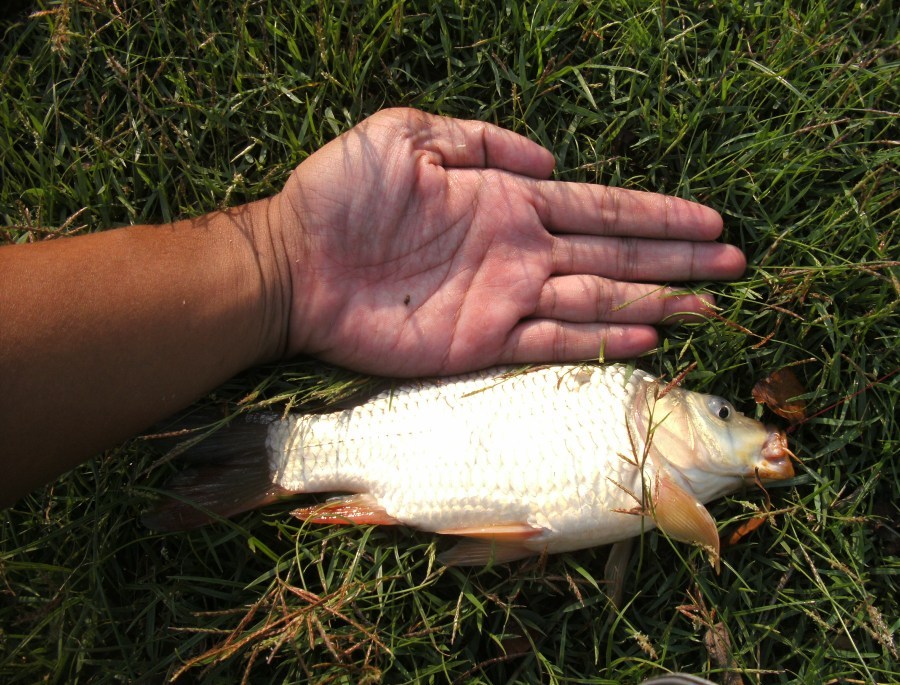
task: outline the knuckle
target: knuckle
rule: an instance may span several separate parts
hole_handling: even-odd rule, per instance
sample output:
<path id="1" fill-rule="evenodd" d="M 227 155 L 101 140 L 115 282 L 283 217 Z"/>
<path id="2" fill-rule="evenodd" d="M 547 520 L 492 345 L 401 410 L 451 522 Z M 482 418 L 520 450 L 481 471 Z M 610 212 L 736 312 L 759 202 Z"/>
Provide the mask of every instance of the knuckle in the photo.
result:
<path id="1" fill-rule="evenodd" d="M 554 332 L 552 343 L 552 352 L 555 360 L 563 360 L 568 358 L 567 355 L 569 348 L 569 337 L 565 328 L 557 327 Z"/>
<path id="2" fill-rule="evenodd" d="M 545 283 L 540 292 L 537 305 L 533 315 L 541 317 L 553 317 L 559 302 L 559 294 L 556 286 L 553 282 L 549 281 Z"/>
<path id="3" fill-rule="evenodd" d="M 613 309 L 613 302 L 611 289 L 608 282 L 603 279 L 598 278 L 595 282 L 594 287 L 594 300 L 596 309 L 595 314 L 595 320 L 600 321 L 606 320 L 609 316 Z"/>
<path id="4" fill-rule="evenodd" d="M 634 238 L 627 237 L 621 238 L 617 257 L 616 274 L 619 279 L 633 280 L 637 270 L 639 261 L 639 244 Z"/>
<path id="5" fill-rule="evenodd" d="M 672 206 L 672 198 L 667 195 L 662 195 L 663 213 L 662 230 L 663 228 L 663 237 L 666 238 L 670 235 L 671 227 L 671 219 L 673 207 Z"/>

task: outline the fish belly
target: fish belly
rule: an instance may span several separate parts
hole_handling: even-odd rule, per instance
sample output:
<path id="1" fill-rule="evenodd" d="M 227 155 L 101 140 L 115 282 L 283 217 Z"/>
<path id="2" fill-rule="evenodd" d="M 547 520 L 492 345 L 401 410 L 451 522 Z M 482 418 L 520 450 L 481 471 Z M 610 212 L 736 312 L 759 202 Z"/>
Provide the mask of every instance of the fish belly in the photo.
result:
<path id="1" fill-rule="evenodd" d="M 491 372 L 399 386 L 351 410 L 288 419 L 271 425 L 267 444 L 274 483 L 292 492 L 346 492 L 370 494 L 388 514 L 406 525 L 429 531 L 526 523 L 541 531 L 526 543 L 538 551 L 557 552 L 615 541 L 637 534 L 651 522 L 626 511 L 639 507 L 643 489 L 640 470 L 634 465 L 640 456 L 635 436 L 629 434 L 626 418 L 639 388 L 655 381 L 651 376 L 622 365 L 600 366 L 553 366 L 517 373 Z"/>

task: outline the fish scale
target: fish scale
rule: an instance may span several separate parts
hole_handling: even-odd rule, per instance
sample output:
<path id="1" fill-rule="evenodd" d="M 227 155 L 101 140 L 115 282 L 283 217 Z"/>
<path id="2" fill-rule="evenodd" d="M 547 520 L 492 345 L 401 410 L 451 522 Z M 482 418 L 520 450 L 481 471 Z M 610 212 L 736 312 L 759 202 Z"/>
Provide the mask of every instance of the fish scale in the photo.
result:
<path id="1" fill-rule="evenodd" d="M 537 550 L 557 551 L 585 546 L 584 531 L 591 530 L 590 544 L 601 544 L 641 532 L 641 518 L 613 510 L 634 508 L 638 503 L 614 482 L 633 492 L 641 493 L 639 470 L 621 457 L 632 452 L 624 415 L 641 386 L 655 381 L 649 374 L 620 365 L 597 367 L 552 367 L 503 375 L 494 370 L 438 383 L 412 383 L 383 393 L 360 407 L 332 414 L 299 416 L 272 427 L 268 443 L 274 481 L 285 490 L 303 492 L 351 490 L 370 493 L 391 517 L 426 531 L 484 526 L 500 521 L 524 522 L 545 531 L 527 544 Z"/>

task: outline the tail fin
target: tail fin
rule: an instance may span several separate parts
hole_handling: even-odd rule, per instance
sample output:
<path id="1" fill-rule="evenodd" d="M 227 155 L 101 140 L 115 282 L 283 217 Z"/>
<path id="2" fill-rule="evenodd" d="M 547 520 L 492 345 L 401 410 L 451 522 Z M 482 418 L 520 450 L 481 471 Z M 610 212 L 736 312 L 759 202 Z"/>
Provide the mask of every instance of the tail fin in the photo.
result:
<path id="1" fill-rule="evenodd" d="M 167 483 L 168 498 L 142 516 L 142 522 L 149 528 L 162 531 L 188 530 L 268 504 L 292 494 L 272 482 L 266 445 L 269 424 L 278 418 L 276 414 L 256 414 L 239 418 L 187 450 L 183 456 L 195 465 L 177 475 Z"/>

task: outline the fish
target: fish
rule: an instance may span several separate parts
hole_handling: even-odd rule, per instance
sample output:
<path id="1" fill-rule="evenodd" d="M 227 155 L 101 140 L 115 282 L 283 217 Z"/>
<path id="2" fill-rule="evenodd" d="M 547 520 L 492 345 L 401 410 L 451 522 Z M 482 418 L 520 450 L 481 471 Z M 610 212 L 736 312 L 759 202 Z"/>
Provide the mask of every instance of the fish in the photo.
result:
<path id="1" fill-rule="evenodd" d="M 438 558 L 447 565 L 486 565 L 598 546 L 629 539 L 655 527 L 674 539 L 700 545 L 718 568 L 720 549 L 717 525 L 704 505 L 749 483 L 786 479 L 794 475 L 785 433 L 739 413 L 725 398 L 686 390 L 627 364 L 569 364 L 520 369 L 501 368 L 451 377 L 397 383 L 358 405 L 329 412 L 289 415 L 251 413 L 193 447 L 195 466 L 177 475 L 167 488 L 173 497 L 145 515 L 144 524 L 161 531 L 184 530 L 302 493 L 344 493 L 320 503 L 295 509 L 292 515 L 309 523 L 399 525 L 460 538 L 457 544 Z"/>

